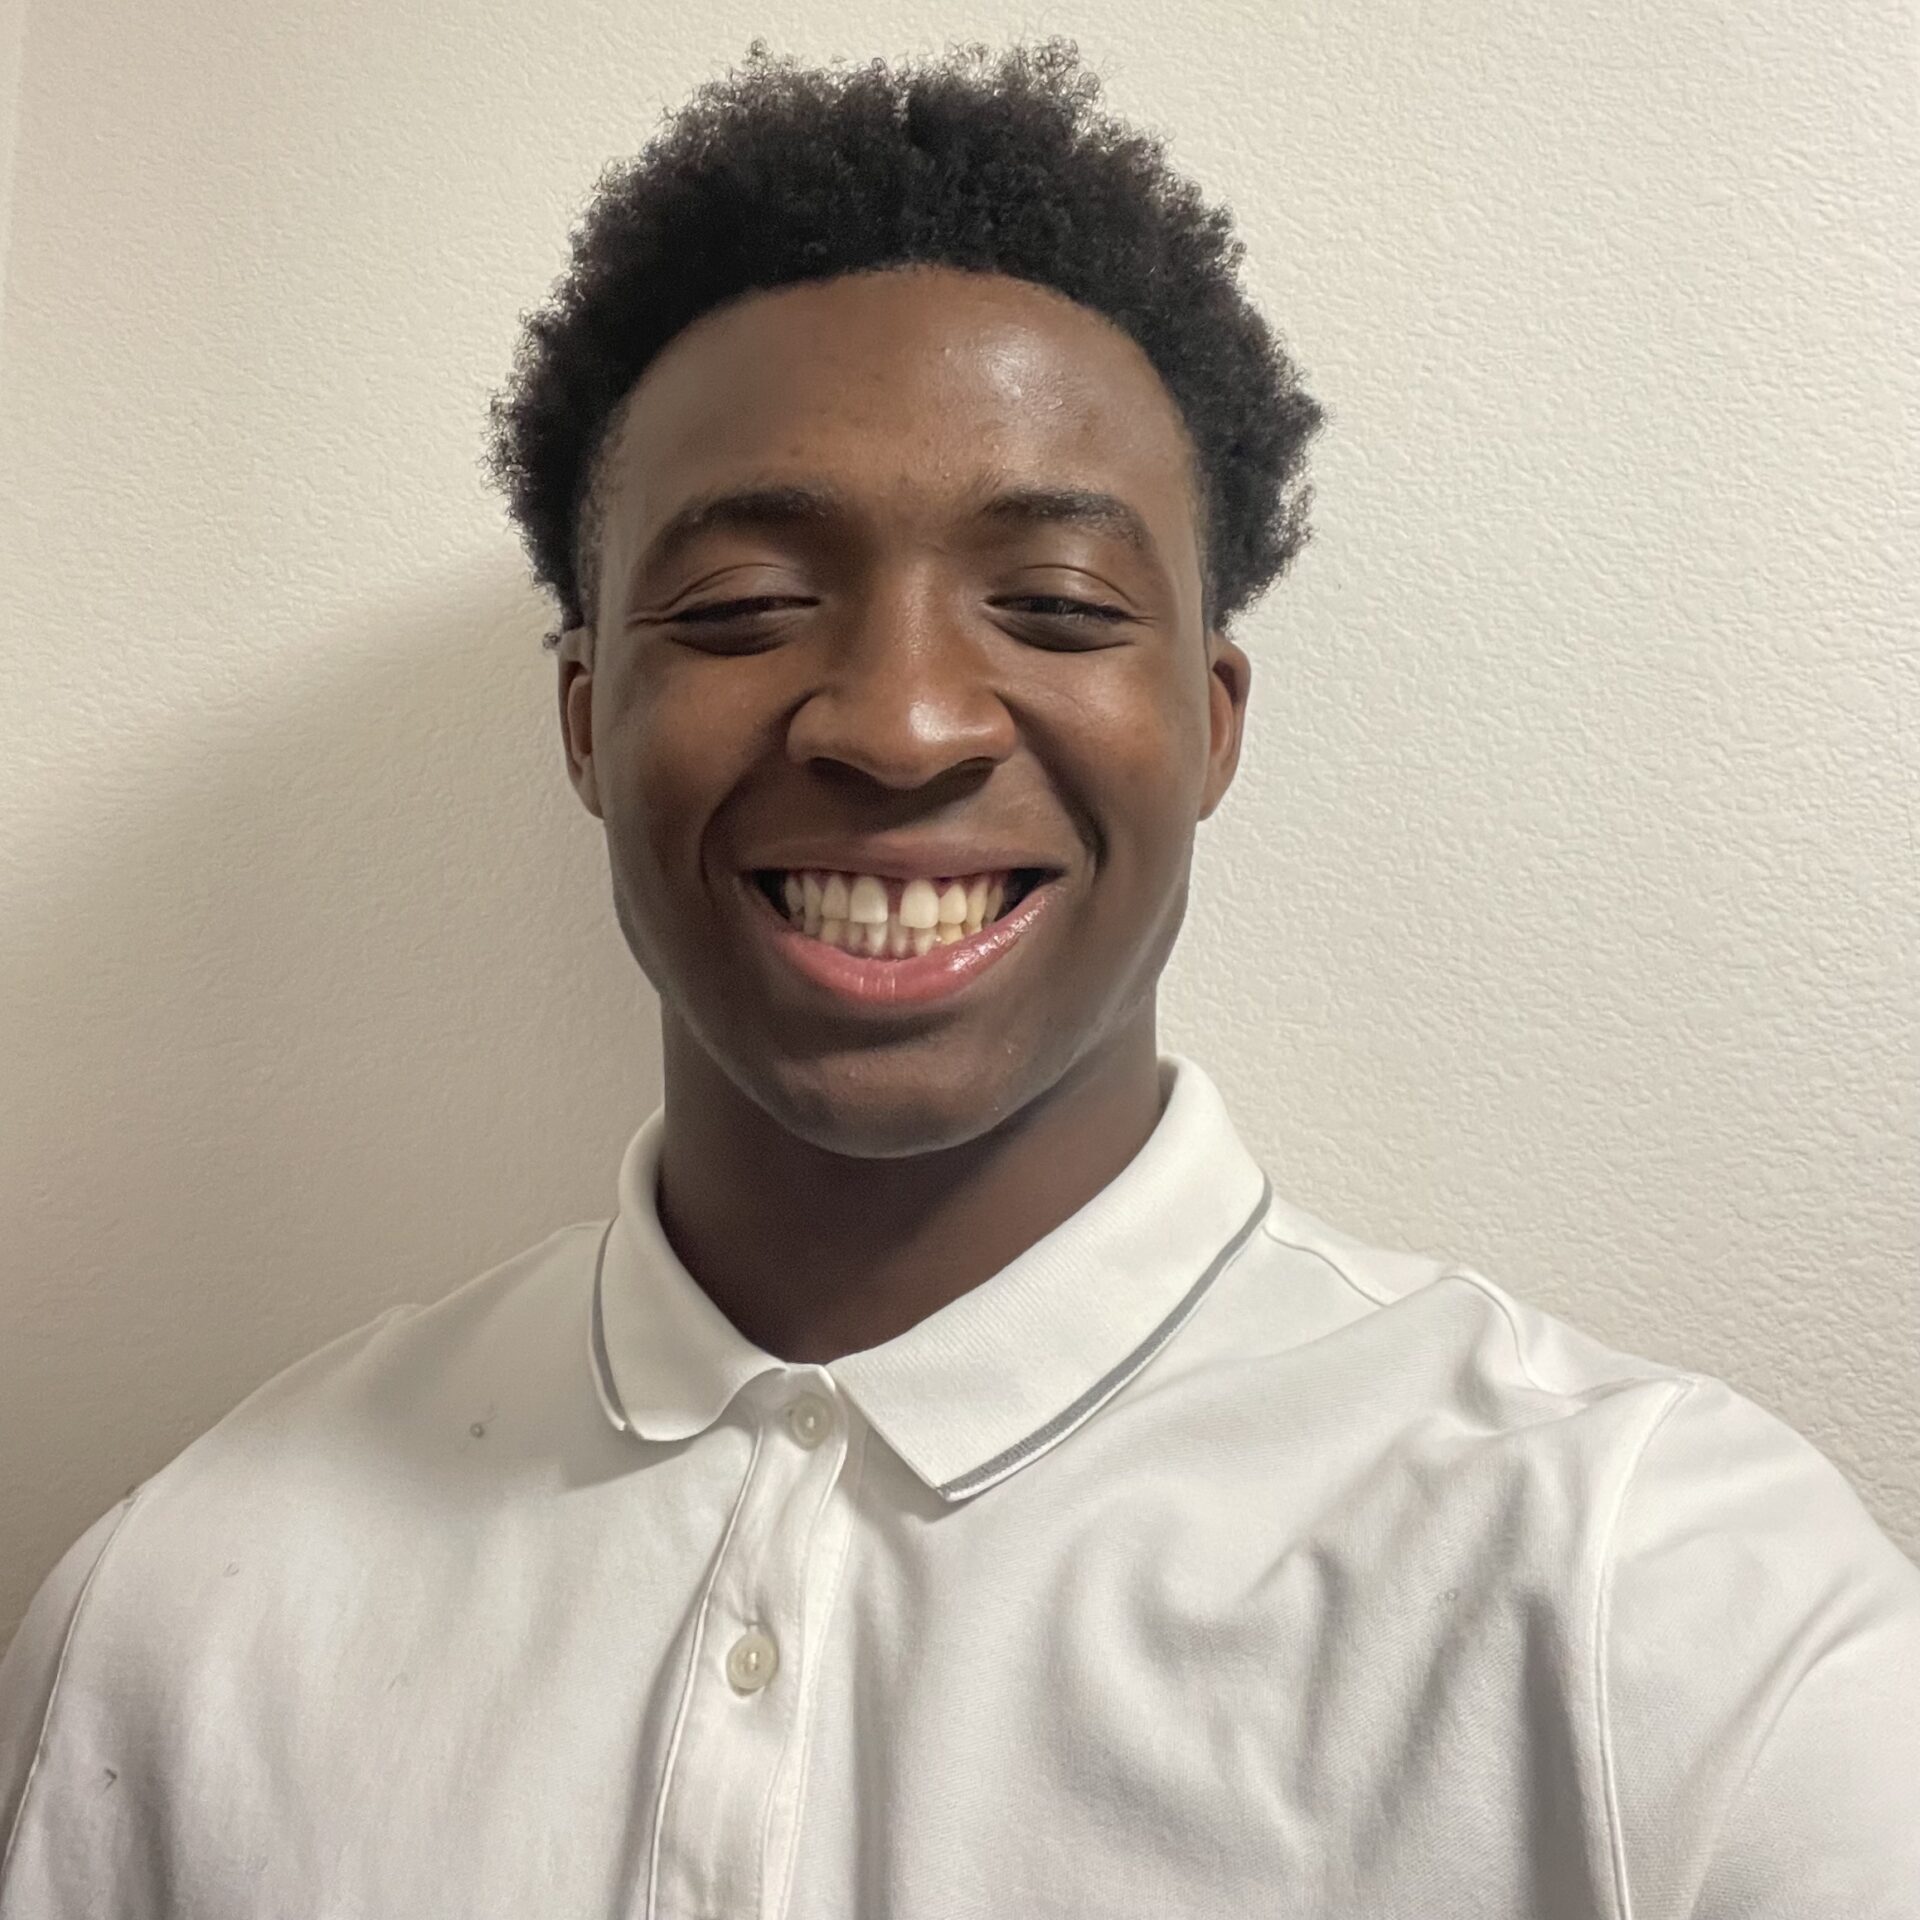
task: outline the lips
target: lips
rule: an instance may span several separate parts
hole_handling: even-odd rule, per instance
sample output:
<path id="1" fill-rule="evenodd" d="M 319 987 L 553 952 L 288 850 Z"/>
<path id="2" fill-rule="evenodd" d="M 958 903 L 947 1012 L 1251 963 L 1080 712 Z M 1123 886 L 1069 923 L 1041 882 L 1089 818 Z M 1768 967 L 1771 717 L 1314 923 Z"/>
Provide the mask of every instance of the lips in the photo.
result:
<path id="1" fill-rule="evenodd" d="M 978 932 L 942 927 L 942 938 L 920 952 L 852 951 L 824 940 L 795 921 L 783 900 L 790 869 L 761 869 L 741 879 L 755 934 L 769 943 L 778 962 L 844 1005 L 870 1010 L 924 1006 L 967 990 L 1021 947 L 1044 921 L 1058 893 L 1055 869 L 1019 868 L 1019 888 L 1005 887 L 1012 900 L 990 924 L 974 918 Z M 903 895 L 911 879 L 900 882 L 896 890 Z"/>

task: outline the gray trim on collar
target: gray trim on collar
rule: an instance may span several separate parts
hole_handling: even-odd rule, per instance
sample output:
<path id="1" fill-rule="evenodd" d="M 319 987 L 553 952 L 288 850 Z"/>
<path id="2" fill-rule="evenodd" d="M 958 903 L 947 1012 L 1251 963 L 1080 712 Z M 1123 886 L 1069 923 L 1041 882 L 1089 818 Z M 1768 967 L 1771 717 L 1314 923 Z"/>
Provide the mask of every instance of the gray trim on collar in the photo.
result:
<path id="1" fill-rule="evenodd" d="M 937 1493 L 948 1502 L 959 1501 L 990 1486 L 1074 1430 L 1133 1378 L 1175 1334 L 1196 1309 L 1202 1297 L 1251 1236 L 1271 1204 L 1271 1183 L 1263 1174 L 1261 1195 L 1256 1206 L 1179 1302 L 1130 1354 L 1059 1414 L 1024 1439 L 978 1467 L 936 1488 Z"/>
<path id="2" fill-rule="evenodd" d="M 1058 1415 L 992 1459 L 935 1489 L 942 1499 L 955 1503 L 987 1488 L 1070 1433 L 1142 1370 L 1190 1317 L 1210 1287 L 1245 1244 L 1269 1209 L 1272 1196 L 1271 1182 L 1263 1174 L 1261 1195 L 1255 1207 L 1167 1316 L 1120 1362 Z M 591 1316 L 591 1351 L 596 1388 L 606 1415 L 619 1431 L 632 1432 L 614 1381 L 603 1328 L 602 1281 L 605 1253 L 617 1216 L 602 1235 L 594 1273 Z"/>

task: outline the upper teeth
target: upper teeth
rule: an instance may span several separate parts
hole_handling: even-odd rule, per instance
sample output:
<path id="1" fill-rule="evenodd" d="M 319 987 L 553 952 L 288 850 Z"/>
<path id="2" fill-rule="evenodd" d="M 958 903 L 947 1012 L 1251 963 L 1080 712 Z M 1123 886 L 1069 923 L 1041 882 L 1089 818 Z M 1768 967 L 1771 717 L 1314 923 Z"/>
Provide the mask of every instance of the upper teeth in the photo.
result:
<path id="1" fill-rule="evenodd" d="M 898 957 L 928 952 L 935 943 L 950 944 L 979 931 L 1002 912 L 1008 876 L 1004 871 L 966 876 L 891 880 L 876 875 L 800 870 L 786 874 L 782 893 L 790 921 L 809 935 L 857 953 Z"/>

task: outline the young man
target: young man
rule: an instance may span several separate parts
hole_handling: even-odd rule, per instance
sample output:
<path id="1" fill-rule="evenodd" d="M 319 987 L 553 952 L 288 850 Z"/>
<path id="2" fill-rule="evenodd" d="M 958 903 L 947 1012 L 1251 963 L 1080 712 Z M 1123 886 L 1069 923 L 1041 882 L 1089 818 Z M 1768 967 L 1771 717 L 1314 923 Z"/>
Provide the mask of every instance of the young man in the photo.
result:
<path id="1" fill-rule="evenodd" d="M 827 75 L 761 59 L 699 96 L 633 169 L 605 184 L 497 413 L 496 466 L 560 609 L 558 708 L 571 782 L 606 831 L 617 919 L 662 1002 L 666 1100 L 627 1148 L 612 1219 L 566 1228 L 431 1307 L 399 1309 L 276 1379 L 94 1527 L 46 1584 L 0 1676 L 4 1920 L 92 1916 L 727 1916 L 1300 1915 L 1501 1920 L 1920 1914 L 1920 1580 L 1817 1451 L 1725 1385 L 1605 1349 L 1463 1269 L 1359 1244 L 1274 1194 L 1198 1066 L 1157 1052 L 1154 988 L 1183 914 L 1193 836 L 1233 779 L 1250 674 L 1228 628 L 1304 539 L 1302 456 L 1319 414 L 1239 289 L 1228 223 L 1096 108 L 1092 83 L 1060 51 Z"/>

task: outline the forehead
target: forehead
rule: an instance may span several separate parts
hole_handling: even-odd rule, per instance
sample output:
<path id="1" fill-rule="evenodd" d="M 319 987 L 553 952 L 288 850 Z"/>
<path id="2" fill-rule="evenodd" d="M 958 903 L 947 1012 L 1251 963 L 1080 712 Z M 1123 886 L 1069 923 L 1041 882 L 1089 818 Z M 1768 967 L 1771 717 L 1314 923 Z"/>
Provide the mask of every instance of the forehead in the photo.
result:
<path id="1" fill-rule="evenodd" d="M 631 393 L 608 439 L 599 478 L 609 559 L 690 498 L 748 475 L 829 479 L 881 516 L 929 512 L 978 495 L 980 476 L 1116 492 L 1146 520 L 1172 565 L 1196 565 L 1192 447 L 1172 397 L 1138 345 L 1115 325 L 1050 290 L 1001 276 L 920 268 L 850 276 L 753 294 L 701 318 L 667 346 Z"/>

